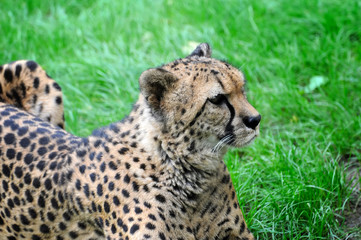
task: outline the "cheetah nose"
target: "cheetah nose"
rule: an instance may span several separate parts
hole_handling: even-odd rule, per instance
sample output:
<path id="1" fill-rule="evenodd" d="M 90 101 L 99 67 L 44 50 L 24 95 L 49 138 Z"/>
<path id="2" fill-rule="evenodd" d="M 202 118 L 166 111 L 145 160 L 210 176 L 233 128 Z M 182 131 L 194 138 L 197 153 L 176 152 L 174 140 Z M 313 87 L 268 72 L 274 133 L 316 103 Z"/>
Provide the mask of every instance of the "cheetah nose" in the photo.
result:
<path id="1" fill-rule="evenodd" d="M 254 129 L 258 126 L 261 120 L 261 115 L 259 115 L 255 117 L 251 117 L 247 116 L 242 119 L 244 124 L 249 128 Z"/>

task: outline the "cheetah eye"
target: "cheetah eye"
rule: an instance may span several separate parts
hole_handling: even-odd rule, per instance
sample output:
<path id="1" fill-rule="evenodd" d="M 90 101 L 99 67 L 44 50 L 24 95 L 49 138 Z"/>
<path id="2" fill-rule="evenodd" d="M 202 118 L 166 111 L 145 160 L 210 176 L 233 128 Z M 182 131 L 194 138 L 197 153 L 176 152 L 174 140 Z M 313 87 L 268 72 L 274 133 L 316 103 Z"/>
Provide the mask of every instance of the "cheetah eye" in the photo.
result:
<path id="1" fill-rule="evenodd" d="M 219 105 L 223 103 L 224 101 L 225 99 L 226 101 L 226 96 L 222 94 L 219 94 L 214 97 L 208 99 L 212 104 Z"/>

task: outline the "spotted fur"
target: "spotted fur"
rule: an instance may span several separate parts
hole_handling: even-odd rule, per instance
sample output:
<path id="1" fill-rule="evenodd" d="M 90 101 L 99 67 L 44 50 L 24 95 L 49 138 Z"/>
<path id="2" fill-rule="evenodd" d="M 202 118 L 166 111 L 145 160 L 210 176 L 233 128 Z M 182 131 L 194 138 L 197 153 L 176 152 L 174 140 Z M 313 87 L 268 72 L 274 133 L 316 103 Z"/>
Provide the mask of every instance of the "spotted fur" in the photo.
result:
<path id="1" fill-rule="evenodd" d="M 141 93 L 129 116 L 121 121 L 95 131 L 91 136 L 84 138 L 74 136 L 57 127 L 18 108 L 25 105 L 13 106 L 0 102 L 0 239 L 162 239 L 203 239 L 253 240 L 253 236 L 248 229 L 239 206 L 229 173 L 221 158 L 228 147 L 239 147 L 249 143 L 258 135 L 260 115 L 247 101 L 243 91 L 244 77 L 237 69 L 226 63 L 211 58 L 209 44 L 201 44 L 190 56 L 154 69 L 147 70 L 139 78 Z M 41 85 L 49 80 L 45 77 L 40 79 Z"/>
<path id="2" fill-rule="evenodd" d="M 64 119 L 62 95 L 61 87 L 49 76 L 46 73 L 36 62 L 21 60 L 0 66 L 0 102 L 9 103 L 59 127 L 64 128 Z"/>

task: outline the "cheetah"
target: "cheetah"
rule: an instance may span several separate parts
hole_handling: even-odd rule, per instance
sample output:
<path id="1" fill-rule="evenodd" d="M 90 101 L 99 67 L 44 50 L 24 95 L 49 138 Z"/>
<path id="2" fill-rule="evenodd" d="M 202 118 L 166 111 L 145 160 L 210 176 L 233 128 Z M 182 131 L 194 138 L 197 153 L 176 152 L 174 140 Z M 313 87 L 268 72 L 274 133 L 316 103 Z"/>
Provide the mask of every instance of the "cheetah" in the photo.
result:
<path id="1" fill-rule="evenodd" d="M 34 61 L 29 61 L 22 60 L 0 66 L 0 102 L 11 104 L 59 127 L 64 128 L 64 113 L 62 99 L 62 94 L 60 85 L 56 82 Z"/>
<path id="2" fill-rule="evenodd" d="M 259 134 L 260 115 L 247 101 L 244 90 L 244 75 L 228 63 L 211 58 L 211 49 L 207 43 L 201 43 L 189 56 L 143 72 L 139 78 L 140 94 L 129 116 L 120 121 L 94 131 L 89 137 L 81 138 L 70 134 L 57 125 L 62 122 L 62 103 L 56 100 L 62 93 L 36 62 L 16 62 L 1 68 L 2 87 L 7 97 L 0 104 L 0 239 L 58 239 L 145 239 L 200 240 L 213 239 L 250 240 L 254 239 L 244 220 L 230 176 L 222 158 L 228 148 L 245 146 L 253 141 Z M 56 108 L 39 111 L 40 102 L 34 102 L 32 96 L 49 97 L 48 106 Z M 43 73 L 35 85 L 36 71 Z M 47 86 L 52 87 L 50 95 L 45 93 Z M 16 85 L 5 85 L 17 80 Z"/>

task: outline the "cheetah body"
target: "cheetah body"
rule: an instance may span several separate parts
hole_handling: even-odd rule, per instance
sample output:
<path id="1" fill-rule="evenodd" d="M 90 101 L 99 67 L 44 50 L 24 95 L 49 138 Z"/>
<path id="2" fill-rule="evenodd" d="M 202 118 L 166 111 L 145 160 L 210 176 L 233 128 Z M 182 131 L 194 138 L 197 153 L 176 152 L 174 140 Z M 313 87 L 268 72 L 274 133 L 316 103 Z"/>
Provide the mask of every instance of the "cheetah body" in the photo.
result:
<path id="1" fill-rule="evenodd" d="M 227 169 L 222 160 L 225 149 L 230 146 L 238 147 L 248 144 L 258 135 L 259 127 L 244 122 L 244 116 L 258 116 L 257 112 L 247 101 L 243 92 L 243 75 L 229 64 L 210 58 L 210 47 L 202 43 L 190 56 L 160 67 L 145 71 L 139 78 L 141 93 L 129 116 L 121 121 L 97 130 L 87 138 L 76 137 L 57 127 L 59 118 L 52 123 L 47 116 L 58 115 L 51 111 L 31 112 L 23 104 L 16 107 L 0 102 L 0 239 L 241 239 L 254 239 L 246 225 Z M 32 76 L 25 85 L 31 85 L 36 76 Z M 7 69 L 16 69 L 6 66 L 0 73 L 1 77 Z M 29 71 L 24 61 L 22 71 Z M 220 142 L 227 147 L 218 149 Z M 31 107 L 35 109 L 39 106 L 32 103 Z M 57 102 L 55 94 L 50 98 Z"/>

